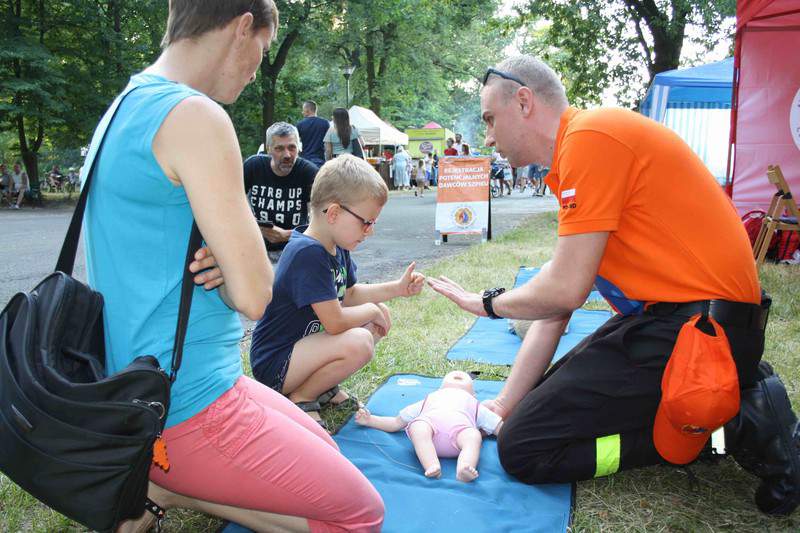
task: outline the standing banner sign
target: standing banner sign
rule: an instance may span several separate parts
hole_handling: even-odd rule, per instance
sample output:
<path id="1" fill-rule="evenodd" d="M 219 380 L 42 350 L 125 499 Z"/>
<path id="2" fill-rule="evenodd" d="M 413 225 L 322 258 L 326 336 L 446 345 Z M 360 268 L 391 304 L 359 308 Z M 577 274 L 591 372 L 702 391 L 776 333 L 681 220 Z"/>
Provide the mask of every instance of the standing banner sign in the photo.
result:
<path id="1" fill-rule="evenodd" d="M 485 236 L 489 227 L 489 196 L 490 174 L 490 157 L 442 157 L 439 161 L 439 175 L 435 224 L 435 229 L 440 235 L 455 234 L 480 234 Z"/>

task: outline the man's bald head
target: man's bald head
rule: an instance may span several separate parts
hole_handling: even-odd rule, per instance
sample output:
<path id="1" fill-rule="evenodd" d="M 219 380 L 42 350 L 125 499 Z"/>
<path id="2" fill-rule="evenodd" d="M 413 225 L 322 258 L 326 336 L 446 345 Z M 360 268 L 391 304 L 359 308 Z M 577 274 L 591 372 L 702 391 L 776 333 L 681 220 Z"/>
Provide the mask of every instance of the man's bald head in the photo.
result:
<path id="1" fill-rule="evenodd" d="M 531 56 L 524 55 L 509 58 L 488 71 L 485 85 L 481 92 L 481 116 L 487 127 L 485 138 L 486 146 L 493 146 L 515 167 L 523 166 L 534 163 L 550 166 L 556 137 L 561 117 L 568 105 L 564 87 L 555 72 L 543 62 Z"/>
<path id="2" fill-rule="evenodd" d="M 555 71 L 544 62 L 530 55 L 519 55 L 504 60 L 494 68 L 499 71 L 509 74 L 521 80 L 534 94 L 542 103 L 554 109 L 563 109 L 569 106 L 564 86 Z M 514 81 L 505 79 L 495 74 L 489 76 L 486 85 L 502 84 L 505 96 L 509 98 L 515 94 L 520 85 Z"/>

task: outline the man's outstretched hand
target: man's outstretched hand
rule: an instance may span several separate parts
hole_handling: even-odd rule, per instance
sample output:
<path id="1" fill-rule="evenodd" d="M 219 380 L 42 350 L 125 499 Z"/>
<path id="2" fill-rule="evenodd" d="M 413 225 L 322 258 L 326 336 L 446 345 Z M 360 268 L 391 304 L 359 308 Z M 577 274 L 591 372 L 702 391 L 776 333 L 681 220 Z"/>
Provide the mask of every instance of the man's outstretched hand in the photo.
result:
<path id="1" fill-rule="evenodd" d="M 455 282 L 444 276 L 436 278 L 427 278 L 428 285 L 435 291 L 448 298 L 461 308 L 477 316 L 488 316 L 484 308 L 481 294 L 468 292 Z"/>

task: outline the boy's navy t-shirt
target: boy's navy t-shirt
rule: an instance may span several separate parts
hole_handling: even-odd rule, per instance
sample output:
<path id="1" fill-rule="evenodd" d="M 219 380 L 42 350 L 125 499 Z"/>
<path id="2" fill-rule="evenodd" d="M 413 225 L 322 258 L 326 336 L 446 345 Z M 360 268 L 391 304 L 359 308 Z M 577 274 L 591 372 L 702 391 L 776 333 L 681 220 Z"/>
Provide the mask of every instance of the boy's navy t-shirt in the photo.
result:
<path id="1" fill-rule="evenodd" d="M 284 361 L 292 351 L 295 343 L 304 337 L 325 330 L 310 305 L 338 298 L 340 302 L 344 299 L 345 291 L 356 283 L 356 264 L 351 260 L 349 252 L 337 246 L 335 257 L 330 254 L 319 241 L 303 234 L 307 226 L 294 230 L 278 262 L 273 287 L 273 297 L 264 314 L 254 330 L 250 352 L 251 368 L 260 381 L 268 382 L 272 376 L 261 375 L 272 366 L 271 361 Z"/>

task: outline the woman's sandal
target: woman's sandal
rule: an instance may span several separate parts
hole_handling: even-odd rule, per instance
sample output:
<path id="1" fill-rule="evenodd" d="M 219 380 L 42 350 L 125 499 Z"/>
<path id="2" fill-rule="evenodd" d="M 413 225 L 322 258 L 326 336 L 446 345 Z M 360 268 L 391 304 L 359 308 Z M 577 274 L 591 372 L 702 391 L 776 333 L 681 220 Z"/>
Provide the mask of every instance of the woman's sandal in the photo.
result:
<path id="1" fill-rule="evenodd" d="M 145 500 L 145 509 L 154 515 L 156 519 L 153 529 L 156 533 L 160 533 L 162 530 L 164 518 L 165 518 L 166 510 L 151 500 L 150 498 L 146 497 Z"/>
<path id="2" fill-rule="evenodd" d="M 338 384 L 330 389 L 324 392 L 318 397 L 317 402 L 321 405 L 327 405 L 332 399 L 334 397 L 338 394 L 340 390 Z"/>
<path id="3" fill-rule="evenodd" d="M 321 418 L 317 419 L 313 417 L 310 413 L 317 413 L 317 416 L 321 416 L 319 412 L 321 408 L 320 402 L 316 400 L 309 401 L 299 402 L 294 402 L 296 406 L 309 415 L 309 417 L 320 425 L 325 431 L 329 431 L 329 430 L 325 422 Z"/>
<path id="4" fill-rule="evenodd" d="M 340 391 L 338 384 L 323 393 L 318 397 L 317 402 L 321 405 L 327 405 L 329 404 L 336 409 L 346 409 L 351 410 L 360 408 L 358 399 L 348 393 L 348 398 L 340 402 L 335 403 L 331 401 Z"/>

